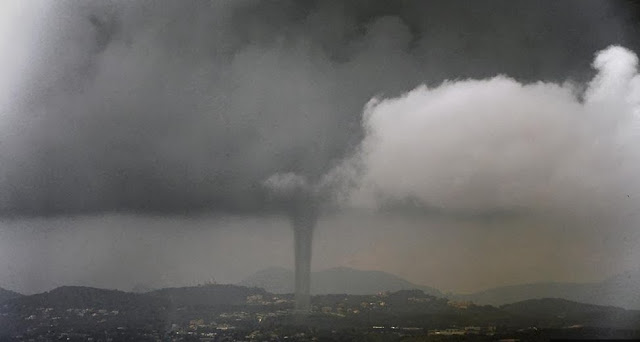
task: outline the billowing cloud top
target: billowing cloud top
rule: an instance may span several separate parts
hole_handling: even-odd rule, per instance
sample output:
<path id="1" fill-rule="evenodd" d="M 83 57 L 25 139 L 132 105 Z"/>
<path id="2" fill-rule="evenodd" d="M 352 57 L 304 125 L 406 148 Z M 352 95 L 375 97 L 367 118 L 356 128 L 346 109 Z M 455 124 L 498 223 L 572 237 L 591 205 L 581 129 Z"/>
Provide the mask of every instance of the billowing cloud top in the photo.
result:
<path id="1" fill-rule="evenodd" d="M 456 213 L 477 213 L 512 210 L 559 216 L 619 215 L 635 211 L 640 202 L 640 183 L 637 179 L 640 169 L 640 76 L 637 72 L 638 58 L 632 51 L 614 46 L 598 53 L 593 64 L 597 74 L 583 93 L 570 84 L 561 85 L 542 82 L 522 84 L 510 78 L 500 76 L 484 80 L 469 80 L 445 83 L 435 88 L 421 86 L 400 97 L 370 100 L 364 114 L 365 137 L 357 153 L 328 175 L 349 185 L 344 201 L 349 205 L 378 207 L 386 203 L 413 199 L 425 206 Z"/>
<path id="2" fill-rule="evenodd" d="M 636 42 L 625 26 L 625 10 L 620 3 L 572 1 L 546 3 L 498 1 L 489 4 L 411 1 L 81 1 L 29 2 L 3 1 L 0 42 L 0 211 L 5 215 L 50 215 L 116 211 L 179 213 L 197 210 L 260 213 L 270 209 L 269 190 L 263 183 L 274 174 L 296 173 L 313 185 L 355 150 L 364 136 L 362 159 L 367 167 L 365 180 L 387 197 L 415 196 L 431 205 L 479 210 L 497 206 L 537 206 L 558 196 L 584 196 L 563 191 L 569 181 L 586 194 L 589 183 L 594 190 L 621 185 L 607 183 L 625 155 L 611 139 L 626 139 L 616 126 L 625 123 L 627 105 L 610 100 L 630 85 L 617 82 L 635 74 L 632 66 L 613 54 L 631 55 L 615 49 L 599 56 L 595 66 L 601 70 L 586 94 L 587 102 L 577 101 L 572 88 L 545 83 L 522 85 L 518 81 L 588 79 L 591 55 L 613 43 Z M 471 77 L 484 80 L 446 83 L 436 88 L 421 87 L 398 99 L 382 100 L 421 85 Z M 370 104 L 363 124 L 362 106 L 377 94 L 383 97 Z"/>

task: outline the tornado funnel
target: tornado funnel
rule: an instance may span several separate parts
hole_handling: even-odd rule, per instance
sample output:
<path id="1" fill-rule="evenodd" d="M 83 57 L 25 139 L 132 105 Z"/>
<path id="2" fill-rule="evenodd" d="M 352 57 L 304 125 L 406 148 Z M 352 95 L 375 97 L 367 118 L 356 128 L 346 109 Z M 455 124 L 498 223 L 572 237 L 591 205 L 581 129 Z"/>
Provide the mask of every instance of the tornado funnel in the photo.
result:
<path id="1" fill-rule="evenodd" d="M 308 313 L 311 311 L 310 298 L 310 283 L 311 277 L 310 272 L 313 231 L 315 226 L 317 217 L 311 203 L 307 203 L 310 207 L 305 210 L 296 212 L 292 217 L 292 222 L 294 234 L 295 270 L 295 311 L 300 314 Z"/>
<path id="2" fill-rule="evenodd" d="M 309 185 L 304 177 L 291 173 L 275 174 L 265 181 L 265 186 L 269 188 L 275 199 L 290 218 L 294 234 L 295 272 L 295 311 L 299 314 L 305 314 L 311 312 L 310 297 L 310 278 L 311 258 L 313 231 L 317 221 L 318 213 L 318 198 L 315 187 Z"/>

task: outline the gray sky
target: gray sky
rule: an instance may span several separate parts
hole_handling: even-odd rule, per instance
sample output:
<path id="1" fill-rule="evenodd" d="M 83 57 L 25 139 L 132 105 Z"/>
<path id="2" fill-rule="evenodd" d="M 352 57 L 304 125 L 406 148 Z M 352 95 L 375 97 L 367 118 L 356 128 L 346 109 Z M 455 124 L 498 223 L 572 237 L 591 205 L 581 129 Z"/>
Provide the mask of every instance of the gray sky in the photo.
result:
<path id="1" fill-rule="evenodd" d="M 573 1 L 550 4 L 504 1 L 483 4 L 368 1 L 215 1 L 161 2 L 102 1 L 10 2 L 5 6 L 18 8 L 12 25 L 3 32 L 4 69 L 10 75 L 3 83 L 3 117 L 4 132 L 0 146 L 0 208 L 7 215 L 33 216 L 118 211 L 162 213 L 204 211 L 267 212 L 263 181 L 276 172 L 295 172 L 313 180 L 320 178 L 358 145 L 363 135 L 362 108 L 373 96 L 396 96 L 423 83 L 438 84 L 446 79 L 483 78 L 503 74 L 525 81 L 578 79 L 589 80 L 593 74 L 590 65 L 594 53 L 610 45 L 634 41 L 622 15 L 623 10 L 603 1 Z"/>
<path id="2" fill-rule="evenodd" d="M 313 268 L 344 266 L 385 270 L 442 290 L 469 291 L 497 285 L 546 280 L 593 281 L 633 266 L 629 258 L 638 257 L 635 208 L 640 204 L 636 123 L 640 88 L 636 70 L 637 28 L 623 2 L 569 1 L 546 3 L 513 0 L 484 3 L 401 1 L 83 1 L 14 1 L 3 2 L 0 30 L 0 209 L 0 286 L 30 293 L 72 283 L 127 289 L 138 283 L 158 286 L 186 284 L 211 277 L 231 283 L 265 266 L 290 265 L 293 252 L 289 224 L 279 213 L 288 212 L 290 201 L 274 201 L 264 183 L 274 175 L 291 173 L 331 190 L 337 201 L 327 205 L 316 230 Z M 600 52 L 612 45 L 627 46 Z"/>

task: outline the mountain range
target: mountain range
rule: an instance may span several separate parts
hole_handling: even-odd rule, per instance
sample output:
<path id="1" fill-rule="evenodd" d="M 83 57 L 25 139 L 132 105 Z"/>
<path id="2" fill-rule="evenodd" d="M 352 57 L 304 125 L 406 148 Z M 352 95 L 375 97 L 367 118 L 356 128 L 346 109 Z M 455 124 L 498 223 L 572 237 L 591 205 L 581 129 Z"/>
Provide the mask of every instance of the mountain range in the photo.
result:
<path id="1" fill-rule="evenodd" d="M 444 293 L 432 287 L 415 284 L 395 275 L 380 271 L 365 271 L 342 267 L 338 267 L 312 273 L 311 294 L 373 294 L 385 291 L 396 291 L 412 289 L 419 289 L 428 294 L 440 297 L 446 296 L 451 299 L 461 301 L 471 301 L 477 304 L 499 306 L 511 303 L 534 299 L 551 298 L 559 298 L 577 302 L 597 305 L 614 306 L 629 309 L 640 309 L 640 269 L 623 273 L 596 283 L 574 283 L 552 282 L 524 284 L 498 287 L 469 294 Z M 271 293 L 293 293 L 294 273 L 286 268 L 273 267 L 259 271 L 240 282 L 237 285 L 262 288 Z"/>
<path id="2" fill-rule="evenodd" d="M 560 298 L 583 303 L 619 307 L 627 309 L 640 309 L 640 269 L 628 271 L 600 282 L 590 283 L 537 283 L 498 287 L 466 295 L 451 295 L 455 299 L 472 301 L 479 304 L 487 304 L 497 306 L 531 299 L 550 298 Z"/>
<path id="3" fill-rule="evenodd" d="M 312 273 L 311 293 L 315 295 L 332 294 L 365 295 L 388 291 L 392 292 L 406 290 L 417 289 L 436 297 L 444 297 L 458 301 L 470 301 L 480 305 L 501 306 L 517 302 L 547 298 L 555 298 L 593 305 L 611 306 L 640 311 L 640 269 L 622 273 L 599 282 L 589 283 L 567 283 L 557 282 L 535 283 L 498 287 L 469 294 L 444 293 L 432 287 L 415 284 L 395 275 L 380 271 L 365 271 L 342 267 L 338 267 Z M 201 287 L 185 290 L 187 288 L 171 288 L 149 291 L 143 291 L 154 297 L 180 298 L 181 302 L 199 302 L 205 298 L 209 301 L 224 297 L 224 301 L 209 304 L 225 304 L 229 301 L 239 302 L 249 294 L 261 294 L 263 290 L 242 290 L 231 285 L 229 289 L 221 287 Z M 238 285 L 251 288 L 259 288 L 270 293 L 281 294 L 293 292 L 294 275 L 292 271 L 284 268 L 273 267 L 259 271 L 240 282 Z M 35 300 L 45 295 L 24 296 L 16 292 L 0 288 L 0 303 L 22 297 L 33 297 L 25 300 Z M 57 298 L 74 287 L 63 287 L 53 291 L 53 296 Z M 217 294 L 221 291 L 227 294 L 221 297 Z M 52 295 L 51 291 L 44 294 Z"/>
<path id="4" fill-rule="evenodd" d="M 417 285 L 395 275 L 380 271 L 366 271 L 343 267 L 338 267 L 312 273 L 311 282 L 311 293 L 315 295 L 324 294 L 340 294 L 359 295 L 374 294 L 385 291 L 395 292 L 396 291 L 416 289 L 422 290 L 425 294 L 442 297 L 443 293 L 436 289 L 428 286 Z M 239 282 L 238 285 L 242 286 L 262 288 L 269 292 L 279 294 L 294 292 L 294 271 L 279 267 L 272 267 L 260 271 Z"/>

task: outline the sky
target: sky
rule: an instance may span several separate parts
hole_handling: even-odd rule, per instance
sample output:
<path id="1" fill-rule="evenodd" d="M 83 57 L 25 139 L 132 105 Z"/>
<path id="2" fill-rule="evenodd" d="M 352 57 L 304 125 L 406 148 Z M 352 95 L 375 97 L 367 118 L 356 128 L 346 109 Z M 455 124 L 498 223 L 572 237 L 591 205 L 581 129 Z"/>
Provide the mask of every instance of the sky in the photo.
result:
<path id="1" fill-rule="evenodd" d="M 321 194 L 313 250 L 312 269 L 341 266 L 382 270 L 446 291 L 467 292 L 503 285 L 542 281 L 597 281 L 633 267 L 640 253 L 635 209 L 640 202 L 637 116 L 640 112 L 640 78 L 637 73 L 638 25 L 629 2 L 567 1 L 542 4 L 522 1 L 497 1 L 490 3 L 399 1 L 152 1 L 12 1 L 3 2 L 0 36 L 0 252 L 0 286 L 28 294 L 70 284 L 123 289 L 186 285 L 206 281 L 235 282 L 267 266 L 293 266 L 293 243 L 289 218 L 295 200 L 282 200 L 272 180 L 292 181 Z"/>

